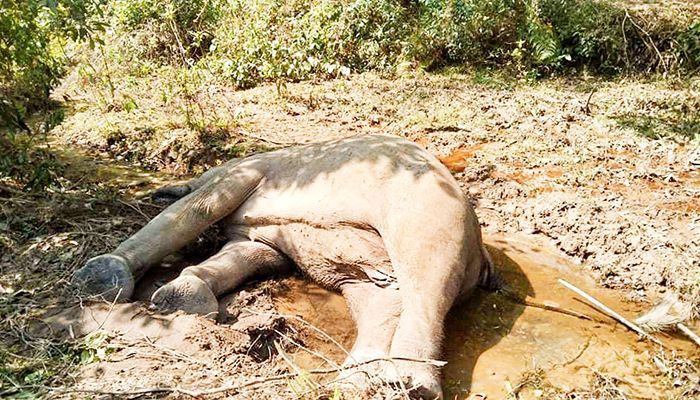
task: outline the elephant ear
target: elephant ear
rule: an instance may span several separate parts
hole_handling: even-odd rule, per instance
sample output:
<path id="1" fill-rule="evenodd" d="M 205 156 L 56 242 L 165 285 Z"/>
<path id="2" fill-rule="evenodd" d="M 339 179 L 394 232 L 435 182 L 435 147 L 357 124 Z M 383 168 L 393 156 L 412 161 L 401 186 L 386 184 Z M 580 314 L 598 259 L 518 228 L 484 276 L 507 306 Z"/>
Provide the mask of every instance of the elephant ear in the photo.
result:
<path id="1" fill-rule="evenodd" d="M 184 184 L 185 185 L 176 185 L 166 186 L 155 190 L 151 195 L 151 199 L 155 202 L 165 204 L 171 204 L 183 197 L 191 193 L 192 189 L 188 185 Z"/>

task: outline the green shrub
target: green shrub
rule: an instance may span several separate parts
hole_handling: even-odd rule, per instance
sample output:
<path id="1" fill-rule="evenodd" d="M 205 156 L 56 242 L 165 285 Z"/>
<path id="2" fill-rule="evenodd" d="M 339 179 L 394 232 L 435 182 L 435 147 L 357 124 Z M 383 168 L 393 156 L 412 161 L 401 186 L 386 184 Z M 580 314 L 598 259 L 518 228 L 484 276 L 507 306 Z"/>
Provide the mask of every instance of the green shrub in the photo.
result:
<path id="1" fill-rule="evenodd" d="M 57 109 L 47 115 L 41 128 L 41 133 L 33 134 L 29 132 L 19 132 L 13 129 L 8 129 L 0 133 L 0 178 L 9 177 L 29 189 L 40 190 L 55 182 L 61 167 L 53 155 L 46 149 L 37 146 L 38 137 L 35 135 L 47 132 L 63 120 L 64 116 L 62 109 Z M 3 108 L 0 107 L 0 114 Z"/>
<path id="2" fill-rule="evenodd" d="M 103 27 L 102 23 L 91 16 L 99 14 L 99 2 L 87 0 L 42 1 L 38 0 L 3 0 L 0 10 L 0 96 L 8 103 L 20 102 L 22 108 L 30 111 L 46 103 L 50 91 L 58 82 L 65 71 L 66 60 L 63 54 L 62 47 L 67 40 L 95 40 L 95 34 Z"/>
<path id="3" fill-rule="evenodd" d="M 543 14 L 553 25 L 555 33 L 559 39 L 561 52 L 567 55 L 574 65 L 585 65 L 606 72 L 619 72 L 626 67 L 627 36 L 630 41 L 638 38 L 630 21 L 623 25 L 625 18 L 625 12 L 608 4 L 601 2 L 574 0 L 548 0 L 542 5 Z"/>
<path id="4" fill-rule="evenodd" d="M 697 71 L 700 66 L 700 21 L 697 21 L 684 31 L 678 35 L 678 42 L 679 46 L 678 51 L 678 55 L 681 60 L 686 62 L 686 68 Z"/>
<path id="5" fill-rule="evenodd" d="M 36 148 L 37 136 L 31 132 L 25 121 L 32 113 L 52 106 L 49 97 L 51 89 L 56 86 L 66 70 L 67 61 L 63 48 L 70 41 L 87 41 L 93 44 L 99 40 L 96 36 L 104 26 L 99 19 L 101 2 L 92 0 L 3 0 L 0 9 L 0 177 L 10 177 L 31 188 L 41 188 L 54 181 L 57 164 L 46 150 Z M 62 118 L 62 110 L 49 113 L 40 129 L 43 134 Z"/>
<path id="6" fill-rule="evenodd" d="M 345 5 L 336 1 L 324 0 L 310 3 L 279 0 L 257 0 L 253 1 L 233 1 L 229 3 L 229 14 L 216 32 L 211 54 L 207 61 L 216 71 L 243 87 L 253 86 L 262 80 L 290 79 L 295 80 L 307 78 L 312 74 L 330 75 L 347 74 L 351 70 L 386 70 L 394 67 L 405 51 L 406 43 L 401 39 L 411 34 L 410 17 L 404 7 L 399 6 L 399 2 L 388 0 L 358 0 Z"/>
<path id="7" fill-rule="evenodd" d="M 542 6 L 543 16 L 551 22 L 555 33 L 560 39 L 562 52 L 569 55 L 570 65 L 579 66 L 586 66 L 594 70 L 616 73 L 626 71 L 657 71 L 666 72 L 673 69 L 684 68 L 688 71 L 698 67 L 700 58 L 700 22 L 696 16 L 695 22 L 685 23 L 678 20 L 672 15 L 657 15 L 652 23 L 647 22 L 634 13 L 619 7 L 612 2 L 584 0 L 544 0 Z"/>
<path id="8" fill-rule="evenodd" d="M 639 26 L 644 21 L 612 3 L 595 0 L 331 0 L 111 0 L 111 9 L 119 27 L 132 42 L 128 51 L 136 64 L 141 65 L 147 60 L 168 64 L 186 57 L 188 66 L 201 67 L 242 87 L 249 87 L 266 80 L 300 80 L 314 75 L 329 76 L 367 70 L 390 72 L 399 66 L 412 65 L 430 69 L 450 65 L 512 66 L 526 75 L 548 73 L 568 68 L 585 68 L 605 73 L 626 71 L 667 70 L 677 66 L 688 68 L 698 64 L 698 28 L 663 20 L 663 24 Z"/>

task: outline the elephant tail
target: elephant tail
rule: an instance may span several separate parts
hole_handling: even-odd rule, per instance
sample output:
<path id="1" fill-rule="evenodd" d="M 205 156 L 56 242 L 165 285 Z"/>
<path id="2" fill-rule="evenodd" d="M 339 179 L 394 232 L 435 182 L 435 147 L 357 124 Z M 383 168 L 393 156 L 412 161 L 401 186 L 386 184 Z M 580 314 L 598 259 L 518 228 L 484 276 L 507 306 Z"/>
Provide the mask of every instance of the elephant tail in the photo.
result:
<path id="1" fill-rule="evenodd" d="M 482 256 L 482 264 L 478 286 L 486 290 L 493 292 L 498 291 L 506 287 L 505 281 L 495 268 L 494 263 L 486 247 L 483 244 L 481 248 Z"/>

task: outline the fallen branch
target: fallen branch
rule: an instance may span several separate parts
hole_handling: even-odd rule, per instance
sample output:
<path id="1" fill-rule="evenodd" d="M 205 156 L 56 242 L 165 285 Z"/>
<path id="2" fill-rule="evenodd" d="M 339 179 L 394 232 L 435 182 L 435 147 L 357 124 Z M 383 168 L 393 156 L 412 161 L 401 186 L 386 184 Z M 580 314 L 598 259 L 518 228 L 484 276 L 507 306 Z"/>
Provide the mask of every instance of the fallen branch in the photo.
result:
<path id="1" fill-rule="evenodd" d="M 696 344 L 700 347 L 700 337 L 689 328 L 685 325 L 682 323 L 678 323 L 676 326 L 679 330 L 689 338 Z"/>
<path id="2" fill-rule="evenodd" d="M 501 290 L 499 293 L 503 294 L 507 299 L 511 300 L 516 303 L 521 305 L 543 309 L 548 311 L 552 311 L 560 313 L 578 318 L 587 320 L 591 321 L 602 322 L 595 319 L 594 318 L 582 313 L 550 304 L 542 303 L 531 300 L 527 297 L 523 298 L 509 291 L 505 290 Z"/>
<path id="3" fill-rule="evenodd" d="M 619 322 L 642 337 L 662 346 L 664 345 L 659 340 L 648 334 L 639 327 L 593 297 L 572 284 L 562 279 L 558 279 L 559 283 L 578 294 L 589 302 L 593 306 L 600 311 Z"/>

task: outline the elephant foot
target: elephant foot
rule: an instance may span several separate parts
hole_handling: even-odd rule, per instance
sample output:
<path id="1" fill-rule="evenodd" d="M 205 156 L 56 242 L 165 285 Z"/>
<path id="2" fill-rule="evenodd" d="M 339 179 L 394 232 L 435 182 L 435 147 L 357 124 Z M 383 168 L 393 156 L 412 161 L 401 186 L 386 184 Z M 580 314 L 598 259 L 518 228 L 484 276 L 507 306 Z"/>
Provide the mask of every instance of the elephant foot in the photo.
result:
<path id="1" fill-rule="evenodd" d="M 353 349 L 352 353 L 344 362 L 341 370 L 334 381 L 337 388 L 343 393 L 354 394 L 359 398 L 375 398 L 372 396 L 381 391 L 381 386 L 393 386 L 395 381 L 388 379 L 386 375 L 391 363 L 388 359 L 389 355 L 384 352 L 370 349 L 365 349 L 359 350 Z"/>
<path id="2" fill-rule="evenodd" d="M 218 312 L 218 302 L 213 292 L 205 282 L 196 276 L 192 275 L 182 275 L 159 289 L 152 296 L 151 301 L 155 309 L 161 311 L 170 311 L 181 310 L 187 313 L 204 315 L 211 318 L 215 318 Z"/>
<path id="3" fill-rule="evenodd" d="M 126 260 L 120 256 L 109 254 L 105 254 L 90 259 L 82 268 L 75 272 L 72 278 L 72 282 L 79 287 L 82 292 L 91 295 L 101 296 L 108 301 L 126 301 L 130 298 L 134 291 L 135 281 Z"/>
<path id="4" fill-rule="evenodd" d="M 343 392 L 363 392 L 368 390 L 374 383 L 378 383 L 381 379 L 378 379 L 382 369 L 376 365 L 366 364 L 347 368 L 340 371 L 335 380 L 337 387 Z"/>
<path id="5" fill-rule="evenodd" d="M 385 374 L 387 381 L 397 384 L 402 383 L 408 392 L 411 398 L 435 400 L 433 399 L 443 399 L 443 394 L 438 375 L 437 367 L 416 362 L 404 361 L 393 361 L 386 369 Z"/>

